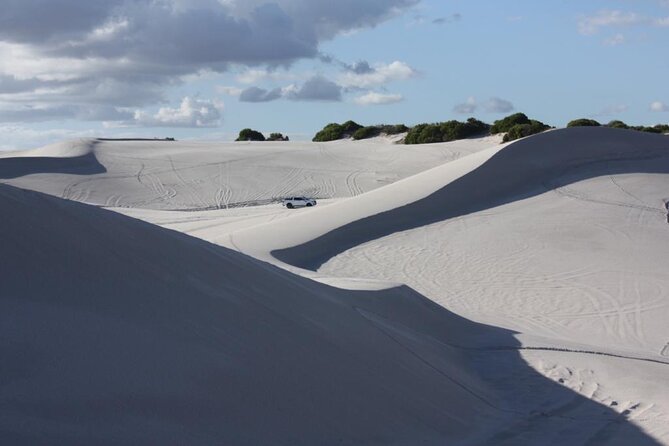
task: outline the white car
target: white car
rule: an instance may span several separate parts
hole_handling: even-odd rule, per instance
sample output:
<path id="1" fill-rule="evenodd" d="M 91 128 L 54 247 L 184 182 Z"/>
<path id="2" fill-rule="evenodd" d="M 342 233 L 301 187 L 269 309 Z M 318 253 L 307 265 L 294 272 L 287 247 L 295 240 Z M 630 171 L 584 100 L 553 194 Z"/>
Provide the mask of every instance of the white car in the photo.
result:
<path id="1" fill-rule="evenodd" d="M 282 205 L 290 209 L 300 207 L 309 207 L 314 206 L 317 204 L 316 200 L 304 197 L 291 197 L 283 199 Z"/>

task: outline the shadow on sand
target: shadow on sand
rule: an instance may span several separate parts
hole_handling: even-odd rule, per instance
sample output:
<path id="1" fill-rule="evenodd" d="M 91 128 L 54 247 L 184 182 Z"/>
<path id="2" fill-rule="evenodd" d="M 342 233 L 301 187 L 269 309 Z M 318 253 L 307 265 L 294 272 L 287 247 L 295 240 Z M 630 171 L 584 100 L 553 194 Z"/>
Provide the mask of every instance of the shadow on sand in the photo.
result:
<path id="1" fill-rule="evenodd" d="M 89 175 L 107 172 L 106 168 L 98 161 L 94 153 L 90 153 L 76 157 L 24 157 L 0 158 L 0 179 L 12 179 L 32 174 L 49 173 L 71 174 L 82 175 Z"/>
<path id="2" fill-rule="evenodd" d="M 272 255 L 283 262 L 314 271 L 334 256 L 364 243 L 401 231 L 412 229 L 495 207 L 530 197 L 579 181 L 603 175 L 638 172 L 649 173 L 669 173 L 669 137 L 626 130 L 606 128 L 572 128 L 549 132 L 516 142 L 502 150 L 481 166 L 425 198 L 407 205 L 352 222 L 299 246 L 273 251 Z"/>
<path id="3" fill-rule="evenodd" d="M 626 417 L 534 372 L 519 354 L 513 332 L 464 320 L 404 286 L 384 291 L 351 291 L 332 288 L 212 244 L 98 208 L 0 185 L 0 329 L 0 443 L 18 446 L 38 444 L 283 445 L 612 444 L 657 445 Z"/>

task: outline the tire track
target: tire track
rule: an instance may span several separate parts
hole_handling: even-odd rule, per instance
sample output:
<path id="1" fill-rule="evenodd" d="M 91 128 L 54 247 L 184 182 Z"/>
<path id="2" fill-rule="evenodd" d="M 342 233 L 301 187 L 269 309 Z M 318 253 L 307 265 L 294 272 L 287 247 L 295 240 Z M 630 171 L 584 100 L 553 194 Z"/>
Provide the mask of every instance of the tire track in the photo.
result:
<path id="1" fill-rule="evenodd" d="M 557 194 L 562 196 L 571 198 L 586 202 L 627 208 L 638 209 L 657 213 L 666 214 L 663 210 L 658 208 L 645 205 L 637 205 L 610 200 L 596 199 L 583 194 L 578 193 L 572 189 L 565 186 L 553 188 L 552 191 Z"/>
<path id="2" fill-rule="evenodd" d="M 301 168 L 291 168 L 289 172 L 280 180 L 281 187 L 277 189 L 267 191 L 266 196 L 280 199 L 292 194 L 294 195 L 294 191 L 297 187 L 300 184 L 306 179 L 304 178 L 300 179 L 301 174 L 305 171 Z"/>
<path id="3" fill-rule="evenodd" d="M 660 352 L 661 356 L 668 357 L 669 357 L 669 341 Z"/>
<path id="4" fill-rule="evenodd" d="M 176 169 L 173 159 L 170 155 L 166 158 L 168 158 L 172 171 L 178 180 L 185 188 L 190 190 L 189 193 L 194 200 L 199 202 L 202 207 L 207 207 L 209 206 L 203 199 L 201 195 L 197 190 L 193 184 L 186 181 L 179 171 L 180 170 L 187 170 L 185 169 Z M 191 167 L 187 168 L 191 170 Z"/>
<path id="5" fill-rule="evenodd" d="M 232 198 L 232 190 L 229 184 L 229 164 L 226 162 L 218 164 L 219 171 L 218 178 L 218 188 L 215 194 L 215 201 L 216 205 L 219 209 L 225 207 L 227 208 Z M 226 179 L 224 182 L 223 175 L 223 164 L 226 168 Z"/>
<path id="6" fill-rule="evenodd" d="M 364 172 L 360 171 L 354 171 L 347 175 L 345 180 L 346 186 L 351 196 L 356 196 L 362 194 L 363 192 L 362 188 L 359 186 L 358 181 L 359 176 Z"/>

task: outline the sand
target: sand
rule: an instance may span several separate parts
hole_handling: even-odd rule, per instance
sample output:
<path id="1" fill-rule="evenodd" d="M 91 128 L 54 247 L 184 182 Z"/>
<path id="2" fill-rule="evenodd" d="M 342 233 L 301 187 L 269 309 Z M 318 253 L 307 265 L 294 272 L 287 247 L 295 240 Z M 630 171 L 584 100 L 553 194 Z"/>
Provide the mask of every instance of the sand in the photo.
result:
<path id="1" fill-rule="evenodd" d="M 669 444 L 669 291 L 667 202 L 669 198 L 669 137 L 615 129 L 582 128 L 552 131 L 503 146 L 495 137 L 414 147 L 398 146 L 380 138 L 364 142 L 238 144 L 74 141 L 32 151 L 0 154 L 0 244 L 2 250 L 0 293 L 3 365 L 0 369 L 0 436 L 13 444 L 360 444 Z M 275 201 L 293 193 L 315 196 L 320 202 L 314 209 L 286 210 Z"/>

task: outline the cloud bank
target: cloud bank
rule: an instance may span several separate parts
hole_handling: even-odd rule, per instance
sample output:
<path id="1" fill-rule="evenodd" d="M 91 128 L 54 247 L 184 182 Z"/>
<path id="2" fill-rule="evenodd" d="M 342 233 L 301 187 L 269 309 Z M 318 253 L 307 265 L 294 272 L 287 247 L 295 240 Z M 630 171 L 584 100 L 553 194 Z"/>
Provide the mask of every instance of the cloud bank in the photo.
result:
<path id="1" fill-rule="evenodd" d="M 189 97 L 185 97 L 177 108 L 164 107 L 160 108 L 155 114 L 148 113 L 140 110 L 135 111 L 131 119 L 115 122 L 107 122 L 106 127 L 191 127 L 200 128 L 217 127 L 221 122 L 224 106 L 222 102 L 218 101 L 213 101 Z"/>
<path id="2" fill-rule="evenodd" d="M 182 83 L 184 76 L 205 72 L 223 72 L 232 65 L 257 66 L 286 66 L 299 59 L 318 58 L 320 44 L 344 33 L 375 26 L 415 5 L 419 0 L 341 0 L 334 4 L 327 0 L 200 0 L 194 1 L 174 0 L 5 0 L 0 18 L 0 114 L 18 120 L 67 119 L 87 115 L 91 118 L 112 116 L 115 109 L 123 118 L 125 108 L 143 107 L 164 102 L 164 89 Z M 304 84 L 294 97 L 308 100 L 337 100 L 337 92 L 331 87 L 319 81 Z M 246 99 L 265 100 L 276 96 L 276 92 L 263 96 L 256 90 L 245 94 Z M 181 121 L 198 125 L 199 119 Z M 160 124 L 166 116 L 160 116 L 155 122 Z"/>

